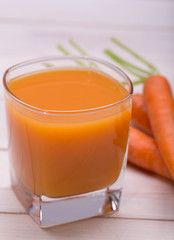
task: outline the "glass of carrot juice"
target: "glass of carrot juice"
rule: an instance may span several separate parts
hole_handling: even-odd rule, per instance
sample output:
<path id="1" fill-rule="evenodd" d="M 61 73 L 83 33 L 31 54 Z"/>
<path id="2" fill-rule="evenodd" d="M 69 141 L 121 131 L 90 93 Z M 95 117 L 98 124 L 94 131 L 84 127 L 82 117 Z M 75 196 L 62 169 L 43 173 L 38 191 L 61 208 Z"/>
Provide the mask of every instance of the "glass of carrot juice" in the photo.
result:
<path id="1" fill-rule="evenodd" d="M 123 176 L 127 160 L 128 142 L 133 86 L 127 75 L 118 68 L 102 60 L 85 57 L 69 57 L 50 57 L 32 60 L 18 64 L 10 68 L 5 72 L 3 80 L 4 84 L 9 142 L 10 171 L 12 187 L 18 198 L 31 216 L 42 227 L 48 227 L 115 211 L 119 206 L 123 182 Z"/>

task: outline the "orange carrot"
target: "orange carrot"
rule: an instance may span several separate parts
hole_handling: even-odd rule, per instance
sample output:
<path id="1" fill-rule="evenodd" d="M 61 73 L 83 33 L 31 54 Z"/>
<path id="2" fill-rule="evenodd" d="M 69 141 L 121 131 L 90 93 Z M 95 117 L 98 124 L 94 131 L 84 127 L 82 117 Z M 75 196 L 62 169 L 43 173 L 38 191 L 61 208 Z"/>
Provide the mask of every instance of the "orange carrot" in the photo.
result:
<path id="1" fill-rule="evenodd" d="M 129 162 L 134 164 L 145 169 L 153 172 L 167 178 L 171 179 L 170 173 L 169 172 L 158 149 L 157 145 L 154 139 L 146 134 L 137 129 L 132 126 L 130 128 L 129 147 L 128 156 L 128 160 Z"/>
<path id="2" fill-rule="evenodd" d="M 146 108 L 144 103 L 144 99 L 142 94 L 135 94 L 133 95 L 132 104 L 132 118 L 131 120 L 134 125 L 141 130 L 151 136 L 153 135 L 152 132 L 150 124 L 148 117 Z"/>
<path id="3" fill-rule="evenodd" d="M 145 103 L 150 122 L 152 129 L 153 134 L 156 141 L 161 154 L 172 177 L 174 178 L 174 107 L 172 94 L 170 86 L 167 80 L 163 77 L 159 75 L 149 77 L 144 84 L 144 95 Z"/>

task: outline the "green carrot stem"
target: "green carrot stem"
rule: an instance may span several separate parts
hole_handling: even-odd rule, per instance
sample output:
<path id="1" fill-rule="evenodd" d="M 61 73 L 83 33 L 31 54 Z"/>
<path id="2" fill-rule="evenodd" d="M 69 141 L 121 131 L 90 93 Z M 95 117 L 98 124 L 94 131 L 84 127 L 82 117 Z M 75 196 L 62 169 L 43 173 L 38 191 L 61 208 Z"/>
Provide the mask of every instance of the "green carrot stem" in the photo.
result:
<path id="1" fill-rule="evenodd" d="M 59 50 L 63 53 L 68 56 L 69 55 L 71 55 L 71 53 L 65 49 L 62 45 L 59 45 L 57 46 L 58 50 Z M 82 66 L 86 65 L 82 62 L 83 61 L 78 60 L 75 60 L 75 62 Z"/>
<path id="2" fill-rule="evenodd" d="M 144 82 L 146 78 L 140 78 L 140 79 L 133 81 L 132 82 L 134 86 Z"/>
<path id="3" fill-rule="evenodd" d="M 87 56 L 87 53 L 74 41 L 70 39 L 69 42 L 72 46 L 84 56 Z"/>
<path id="4" fill-rule="evenodd" d="M 134 75 L 140 77 L 142 77 L 142 75 L 140 75 L 140 74 L 135 71 L 137 71 L 141 73 L 143 73 L 147 76 L 146 77 L 150 75 L 151 73 L 134 65 L 126 61 L 111 51 L 112 50 L 107 49 L 103 51 L 105 52 L 104 53 L 118 63 L 128 71 Z"/>
<path id="5" fill-rule="evenodd" d="M 43 63 L 44 66 L 49 68 L 50 67 L 54 67 L 54 65 L 49 63 Z"/>
<path id="6" fill-rule="evenodd" d="M 85 50 L 80 47 L 74 40 L 70 39 L 69 42 L 74 48 L 84 56 L 87 56 L 88 55 L 86 51 L 85 53 Z M 92 62 L 91 64 L 97 69 L 99 70 L 99 68 L 96 63 Z"/>
<path id="7" fill-rule="evenodd" d="M 158 71 L 156 68 L 156 67 L 146 60 L 132 50 L 122 43 L 115 38 L 111 38 L 112 42 L 114 43 L 129 53 L 137 59 L 143 63 L 147 66 L 152 70 L 154 74 L 159 72 Z"/>
<path id="8" fill-rule="evenodd" d="M 144 77 L 140 78 L 136 80 L 132 81 L 132 82 L 134 86 L 140 84 L 144 82 L 146 78 L 142 78 Z M 126 85 L 128 83 L 126 82 L 122 82 L 122 84 Z"/>
<path id="9" fill-rule="evenodd" d="M 62 45 L 59 45 L 57 46 L 58 50 L 59 50 L 66 55 L 71 55 L 70 52 L 65 49 Z"/>
<path id="10" fill-rule="evenodd" d="M 143 76 L 137 73 L 126 65 L 117 63 L 122 67 L 128 72 L 135 76 L 139 77 L 140 78 Z"/>

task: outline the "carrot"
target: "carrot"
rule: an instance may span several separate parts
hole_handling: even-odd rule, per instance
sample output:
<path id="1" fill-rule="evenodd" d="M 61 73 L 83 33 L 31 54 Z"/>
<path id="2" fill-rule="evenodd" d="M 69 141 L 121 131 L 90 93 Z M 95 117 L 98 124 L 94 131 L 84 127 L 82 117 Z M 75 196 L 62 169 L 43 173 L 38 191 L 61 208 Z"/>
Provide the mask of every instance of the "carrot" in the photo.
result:
<path id="1" fill-rule="evenodd" d="M 131 120 L 134 125 L 139 129 L 151 136 L 153 135 L 152 132 L 149 120 L 147 113 L 147 111 L 144 103 L 144 99 L 142 94 L 135 94 L 133 95 L 132 104 L 132 118 Z"/>
<path id="2" fill-rule="evenodd" d="M 156 141 L 161 154 L 172 177 L 174 178 L 174 106 L 171 88 L 166 78 L 159 75 L 155 75 L 150 77 L 145 81 L 144 86 L 144 95 L 145 103 L 150 122 L 152 129 L 153 134 Z"/>
<path id="3" fill-rule="evenodd" d="M 157 145 L 154 139 L 154 138 L 151 137 L 132 126 L 130 128 L 129 146 L 128 155 L 128 161 L 140 167 L 160 175 L 167 178 L 171 179 L 170 173 L 169 172 L 158 149 Z"/>

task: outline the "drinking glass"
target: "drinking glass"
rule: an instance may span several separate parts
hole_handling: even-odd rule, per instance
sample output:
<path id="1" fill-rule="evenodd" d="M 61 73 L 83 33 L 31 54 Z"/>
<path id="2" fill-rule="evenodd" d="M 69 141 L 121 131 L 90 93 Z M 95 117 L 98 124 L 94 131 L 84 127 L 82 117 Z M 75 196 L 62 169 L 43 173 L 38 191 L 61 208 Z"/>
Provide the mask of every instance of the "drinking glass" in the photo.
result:
<path id="1" fill-rule="evenodd" d="M 5 72 L 3 79 L 5 91 L 5 96 L 9 142 L 9 151 L 11 182 L 12 187 L 19 200 L 34 220 L 42 227 L 48 227 L 95 216 L 115 211 L 119 208 L 120 201 L 123 183 L 123 178 L 127 162 L 128 142 L 133 86 L 128 76 L 121 70 L 117 67 L 105 61 L 88 57 L 69 57 L 48 57 L 26 61 L 11 67 Z M 121 100 L 102 106 L 96 108 L 72 110 L 55 110 L 38 108 L 23 101 L 14 94 L 9 87 L 10 82 L 22 77 L 31 75 L 37 73 L 44 73 L 62 69 L 80 69 L 86 71 L 90 82 L 91 71 L 104 75 L 123 86 L 127 93 Z"/>

